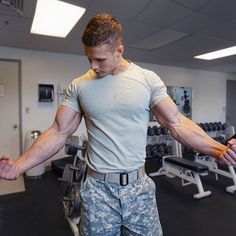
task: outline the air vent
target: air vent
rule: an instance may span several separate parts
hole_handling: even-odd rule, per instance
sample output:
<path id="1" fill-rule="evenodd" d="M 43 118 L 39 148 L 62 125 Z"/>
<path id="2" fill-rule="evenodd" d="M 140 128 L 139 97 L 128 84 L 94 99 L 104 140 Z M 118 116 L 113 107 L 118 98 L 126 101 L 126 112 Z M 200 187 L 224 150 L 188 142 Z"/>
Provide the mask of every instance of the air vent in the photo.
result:
<path id="1" fill-rule="evenodd" d="M 19 13 L 17 14 L 23 15 L 23 1 L 25 0 L 0 0 L 0 7 L 1 7 L 0 9 L 4 9 L 5 11 L 14 12 Z"/>

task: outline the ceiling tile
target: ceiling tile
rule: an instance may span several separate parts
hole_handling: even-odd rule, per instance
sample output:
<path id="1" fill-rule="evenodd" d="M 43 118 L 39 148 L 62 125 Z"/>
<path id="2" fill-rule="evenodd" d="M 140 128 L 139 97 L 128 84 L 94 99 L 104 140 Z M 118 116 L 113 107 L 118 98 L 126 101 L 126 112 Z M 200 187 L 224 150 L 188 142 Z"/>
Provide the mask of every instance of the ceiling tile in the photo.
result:
<path id="1" fill-rule="evenodd" d="M 106 12 L 113 15 L 117 17 L 122 17 L 128 19 L 130 19 L 140 13 L 151 1 L 152 0 L 144 0 L 146 1 L 140 0 L 111 0 L 107 1 L 101 0 L 93 0 L 92 5 L 91 3 L 90 10 L 91 10 L 99 12 Z"/>
<path id="2" fill-rule="evenodd" d="M 169 0 L 157 0 L 153 1 L 145 8 L 143 12 L 142 12 L 136 17 L 133 20 L 160 27 L 165 27 L 168 25 L 172 24 L 177 21 L 189 15 L 193 14 L 193 11 L 186 7 L 180 5 Z"/>
<path id="3" fill-rule="evenodd" d="M 130 45 L 133 47 L 144 49 L 152 50 L 175 41 L 188 35 L 187 33 L 183 33 L 183 32 L 166 29 L 164 29 L 155 34 L 150 37 L 136 43 L 137 44 Z"/>
<path id="4" fill-rule="evenodd" d="M 210 17 L 213 17 L 217 19 L 217 18 L 223 20 L 235 17 L 236 1 L 234 0 L 224 0 L 226 1 L 218 0 L 211 0 L 206 3 L 203 8 L 199 9 L 199 11 L 200 13 Z"/>
<path id="5" fill-rule="evenodd" d="M 212 26 L 217 25 L 221 22 L 221 19 L 213 19 L 211 18 L 198 13 L 193 13 L 195 14 L 186 17 L 182 19 L 176 23 L 171 25 L 170 28 L 172 29 L 190 33 L 197 33 L 203 31 L 203 30 L 208 31 Z"/>
<path id="6" fill-rule="evenodd" d="M 151 26 L 147 24 L 144 24 L 133 21 L 131 21 L 123 19 L 119 19 L 119 20 L 123 27 L 124 33 L 124 40 L 126 44 L 130 45 L 135 43 L 141 40 L 143 40 L 153 35 L 153 33 L 158 31 L 156 27 Z M 141 28 L 141 33 L 140 31 Z"/>
<path id="7" fill-rule="evenodd" d="M 11 17 L 4 15 L 0 15 L 0 28 L 1 30 L 12 31 L 12 30 L 26 32 L 28 33 L 29 32 L 28 30 L 31 25 L 31 21 L 30 18 L 28 18 L 17 16 L 11 16 Z"/>
<path id="8" fill-rule="evenodd" d="M 188 7 L 196 10 L 197 9 L 198 9 L 207 3 L 209 0 L 174 0 L 174 2 L 177 2 Z"/>
<path id="9" fill-rule="evenodd" d="M 214 25 L 207 29 L 205 29 L 200 32 L 201 34 L 209 37 L 216 38 L 230 42 L 234 43 L 236 46 L 236 26 L 235 24 L 227 23 L 221 23 Z"/>

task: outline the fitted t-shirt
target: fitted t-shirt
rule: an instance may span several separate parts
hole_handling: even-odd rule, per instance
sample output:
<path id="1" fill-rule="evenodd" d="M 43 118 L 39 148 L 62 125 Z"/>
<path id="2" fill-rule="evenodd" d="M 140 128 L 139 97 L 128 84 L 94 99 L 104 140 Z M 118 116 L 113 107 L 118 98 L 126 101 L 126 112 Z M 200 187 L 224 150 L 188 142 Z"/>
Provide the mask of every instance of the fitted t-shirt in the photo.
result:
<path id="1" fill-rule="evenodd" d="M 150 109 L 157 103 L 168 96 L 164 84 L 157 74 L 150 70 L 144 69 L 131 62 L 129 66 L 125 71 L 115 75 L 108 75 L 98 78 L 93 70 L 89 70 L 87 73 L 72 81 L 67 90 L 63 105 L 67 106 L 82 114 L 84 117 L 88 135 L 88 143 L 86 156 L 86 160 L 89 167 L 101 173 L 120 172 L 127 172 L 139 168 L 144 165 L 146 154 L 146 139 L 149 116 Z"/>

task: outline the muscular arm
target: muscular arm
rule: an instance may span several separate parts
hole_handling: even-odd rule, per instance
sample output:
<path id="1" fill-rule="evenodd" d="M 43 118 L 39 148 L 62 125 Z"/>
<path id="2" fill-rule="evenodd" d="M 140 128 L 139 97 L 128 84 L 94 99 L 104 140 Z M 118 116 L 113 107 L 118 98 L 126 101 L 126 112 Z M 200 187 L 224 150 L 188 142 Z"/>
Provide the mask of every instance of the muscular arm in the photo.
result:
<path id="1" fill-rule="evenodd" d="M 64 145 L 67 137 L 75 131 L 78 127 L 81 121 L 81 117 L 80 113 L 75 112 L 74 110 L 65 106 L 61 106 L 58 110 L 55 120 L 51 127 L 38 137 L 33 144 L 20 158 L 15 161 L 7 161 L 5 156 L 0 159 L 0 178 L 14 179 L 29 169 L 43 162 L 51 157 L 59 151 Z"/>
<path id="2" fill-rule="evenodd" d="M 155 116 L 159 123 L 166 128 L 169 129 L 173 137 L 178 141 L 184 145 L 204 154 L 220 159 L 227 164 L 235 164 L 236 160 L 236 155 L 230 148 L 223 145 L 216 141 L 210 137 L 195 123 L 191 120 L 184 116 L 179 112 L 177 107 L 173 101 L 169 97 L 164 99 L 155 105 L 154 106 L 151 111 Z"/>

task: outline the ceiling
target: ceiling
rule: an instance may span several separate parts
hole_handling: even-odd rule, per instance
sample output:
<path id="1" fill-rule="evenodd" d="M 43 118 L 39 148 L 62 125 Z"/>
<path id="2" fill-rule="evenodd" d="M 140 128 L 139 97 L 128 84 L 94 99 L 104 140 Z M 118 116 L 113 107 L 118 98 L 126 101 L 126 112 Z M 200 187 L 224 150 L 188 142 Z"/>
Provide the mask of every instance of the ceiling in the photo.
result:
<path id="1" fill-rule="evenodd" d="M 23 16 L 0 3 L 0 46 L 14 47 L 28 49 L 83 55 L 83 50 L 81 42 L 81 35 L 83 30 L 91 17 L 100 12 L 106 12 L 111 14 L 117 18 L 122 24 L 124 29 L 125 57 L 134 61 L 164 65 L 231 73 L 236 73 L 236 56 L 232 56 L 220 59 L 209 61 L 205 61 L 193 58 L 193 56 L 228 47 L 236 45 L 236 0 L 66 0 L 66 2 L 81 6 L 87 9 L 85 14 L 66 38 L 59 38 L 30 34 L 30 30 L 35 9 L 36 4 L 36 0 L 23 0 Z"/>

